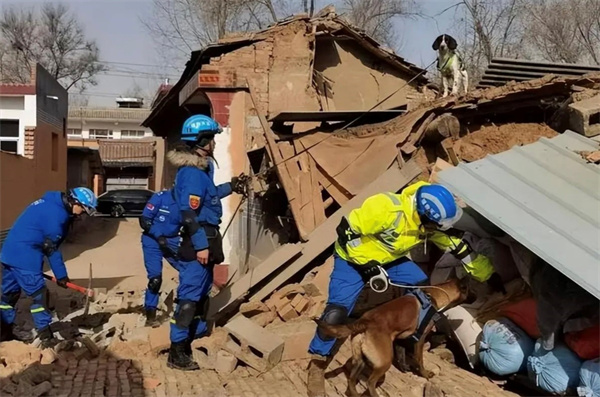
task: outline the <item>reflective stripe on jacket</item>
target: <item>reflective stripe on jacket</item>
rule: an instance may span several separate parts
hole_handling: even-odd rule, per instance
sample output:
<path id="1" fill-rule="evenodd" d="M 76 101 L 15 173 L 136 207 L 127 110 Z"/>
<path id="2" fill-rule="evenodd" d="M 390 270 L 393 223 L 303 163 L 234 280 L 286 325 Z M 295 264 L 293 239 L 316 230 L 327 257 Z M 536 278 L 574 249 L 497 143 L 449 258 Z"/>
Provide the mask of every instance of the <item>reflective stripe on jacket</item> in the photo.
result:
<path id="1" fill-rule="evenodd" d="M 347 219 L 351 228 L 359 237 L 348 242 L 345 249 L 336 242 L 335 249 L 337 254 L 343 259 L 362 266 L 373 260 L 384 265 L 407 255 L 411 249 L 427 239 L 431 240 L 437 247 L 447 252 L 451 252 L 462 261 L 466 271 L 479 281 L 486 281 L 494 271 L 489 259 L 484 256 L 473 253 L 467 243 L 458 238 L 450 236 L 440 231 L 426 232 L 417 213 L 415 196 L 418 188 L 430 184 L 426 182 L 418 182 L 407 187 L 399 194 L 386 192 L 374 195 L 366 199 L 360 208 L 352 210 Z"/>

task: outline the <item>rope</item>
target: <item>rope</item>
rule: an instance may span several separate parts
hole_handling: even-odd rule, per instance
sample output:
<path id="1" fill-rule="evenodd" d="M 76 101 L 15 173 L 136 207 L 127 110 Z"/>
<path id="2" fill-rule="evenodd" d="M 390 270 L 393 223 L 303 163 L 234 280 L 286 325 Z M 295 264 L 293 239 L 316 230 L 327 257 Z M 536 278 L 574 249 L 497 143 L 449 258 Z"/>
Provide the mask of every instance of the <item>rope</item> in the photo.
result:
<path id="1" fill-rule="evenodd" d="M 338 130 L 332 132 L 329 136 L 322 140 L 302 150 L 296 154 L 278 163 L 276 163 L 272 166 L 254 175 L 254 177 L 264 174 L 272 169 L 284 164 L 284 163 L 297 157 L 330 138 L 333 137 L 335 132 L 343 131 L 345 130 L 361 119 L 367 114 L 369 113 L 392 97 L 394 95 L 403 89 L 427 71 L 438 60 L 435 60 L 432 62 L 420 72 L 404 84 L 380 101 L 348 123 Z"/>

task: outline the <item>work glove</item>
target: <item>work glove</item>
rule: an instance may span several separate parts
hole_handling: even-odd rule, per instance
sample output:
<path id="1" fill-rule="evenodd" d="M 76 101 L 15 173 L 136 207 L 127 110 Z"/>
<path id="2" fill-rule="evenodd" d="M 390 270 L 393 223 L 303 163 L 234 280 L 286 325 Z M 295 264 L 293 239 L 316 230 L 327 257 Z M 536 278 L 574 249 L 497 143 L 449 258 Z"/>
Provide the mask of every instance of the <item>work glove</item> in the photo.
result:
<path id="1" fill-rule="evenodd" d="M 57 279 L 56 284 L 61 287 L 66 289 L 67 287 L 67 283 L 71 281 L 70 280 L 68 277 L 64 277 L 64 278 Z"/>
<path id="2" fill-rule="evenodd" d="M 508 294 L 507 293 L 504 286 L 501 278 L 499 274 L 495 272 L 494 272 L 487 281 L 487 284 L 491 287 L 494 292 L 500 292 L 504 295 Z"/>
<path id="3" fill-rule="evenodd" d="M 371 261 L 366 264 L 361 266 L 360 267 L 361 272 L 365 279 L 369 280 L 373 277 L 378 276 L 381 272 L 380 263 L 379 263 L 375 261 Z"/>
<path id="4" fill-rule="evenodd" d="M 247 191 L 247 187 L 249 182 L 249 177 L 242 173 L 237 177 L 232 177 L 231 182 L 231 187 L 233 192 L 240 194 L 245 195 Z"/>
<path id="5" fill-rule="evenodd" d="M 167 238 L 165 236 L 161 236 L 157 238 L 157 241 L 160 249 L 164 251 L 165 250 L 167 250 L 168 246 Z"/>
<path id="6" fill-rule="evenodd" d="M 348 242 L 361 236 L 353 232 L 348 221 L 346 217 L 342 217 L 342 218 L 339 224 L 336 228 L 336 232 L 338 236 L 338 240 L 337 240 L 341 247 L 345 249 Z"/>

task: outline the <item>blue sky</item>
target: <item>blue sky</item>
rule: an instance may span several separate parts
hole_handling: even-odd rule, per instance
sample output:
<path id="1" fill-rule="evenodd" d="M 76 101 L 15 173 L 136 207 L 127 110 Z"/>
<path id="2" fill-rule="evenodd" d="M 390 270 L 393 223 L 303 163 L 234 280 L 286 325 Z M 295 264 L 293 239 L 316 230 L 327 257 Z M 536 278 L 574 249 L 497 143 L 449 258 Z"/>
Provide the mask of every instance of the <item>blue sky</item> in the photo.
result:
<path id="1" fill-rule="evenodd" d="M 172 82 L 176 81 L 180 71 L 184 65 L 166 65 L 157 53 L 153 40 L 140 21 L 152 15 L 152 0 L 63 0 L 77 16 L 84 27 L 87 38 L 95 39 L 100 49 L 100 57 L 111 70 L 107 74 L 98 78 L 98 85 L 88 89 L 86 95 L 89 95 L 90 105 L 111 107 L 115 105 L 114 98 L 136 85 L 146 92 L 153 93 L 161 82 L 157 74 L 168 73 Z M 456 3 L 456 0 L 419 0 L 423 13 L 436 18 L 402 19 L 396 21 L 396 28 L 402 40 L 402 45 L 398 52 L 400 56 L 420 66 L 426 66 L 435 59 L 435 53 L 431 48 L 431 44 L 438 35 L 450 29 L 454 15 L 452 10 L 437 16 L 440 12 Z M 30 5 L 43 3 L 42 1 L 19 0 L 18 4 Z M 317 0 L 317 9 L 331 3 L 326 0 Z M 0 5 L 17 3 L 16 1 L 0 0 Z"/>

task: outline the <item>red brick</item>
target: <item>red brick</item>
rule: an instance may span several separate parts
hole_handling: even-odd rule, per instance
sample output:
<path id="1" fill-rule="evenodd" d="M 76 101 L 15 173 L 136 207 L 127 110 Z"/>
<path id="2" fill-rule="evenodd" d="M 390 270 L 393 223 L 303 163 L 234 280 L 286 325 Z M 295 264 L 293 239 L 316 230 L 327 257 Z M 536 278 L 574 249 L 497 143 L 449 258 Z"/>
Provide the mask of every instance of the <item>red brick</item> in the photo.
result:
<path id="1" fill-rule="evenodd" d="M 296 310 L 297 312 L 301 314 L 302 313 L 307 309 L 310 303 L 309 299 L 303 296 L 299 295 L 297 295 L 296 303 L 295 305 L 293 300 L 292 305 Z"/>
<path id="2" fill-rule="evenodd" d="M 287 304 L 287 305 L 282 308 L 282 309 L 278 310 L 278 313 L 281 319 L 285 321 L 289 321 L 294 319 L 298 317 L 298 314 L 291 304 Z"/>

